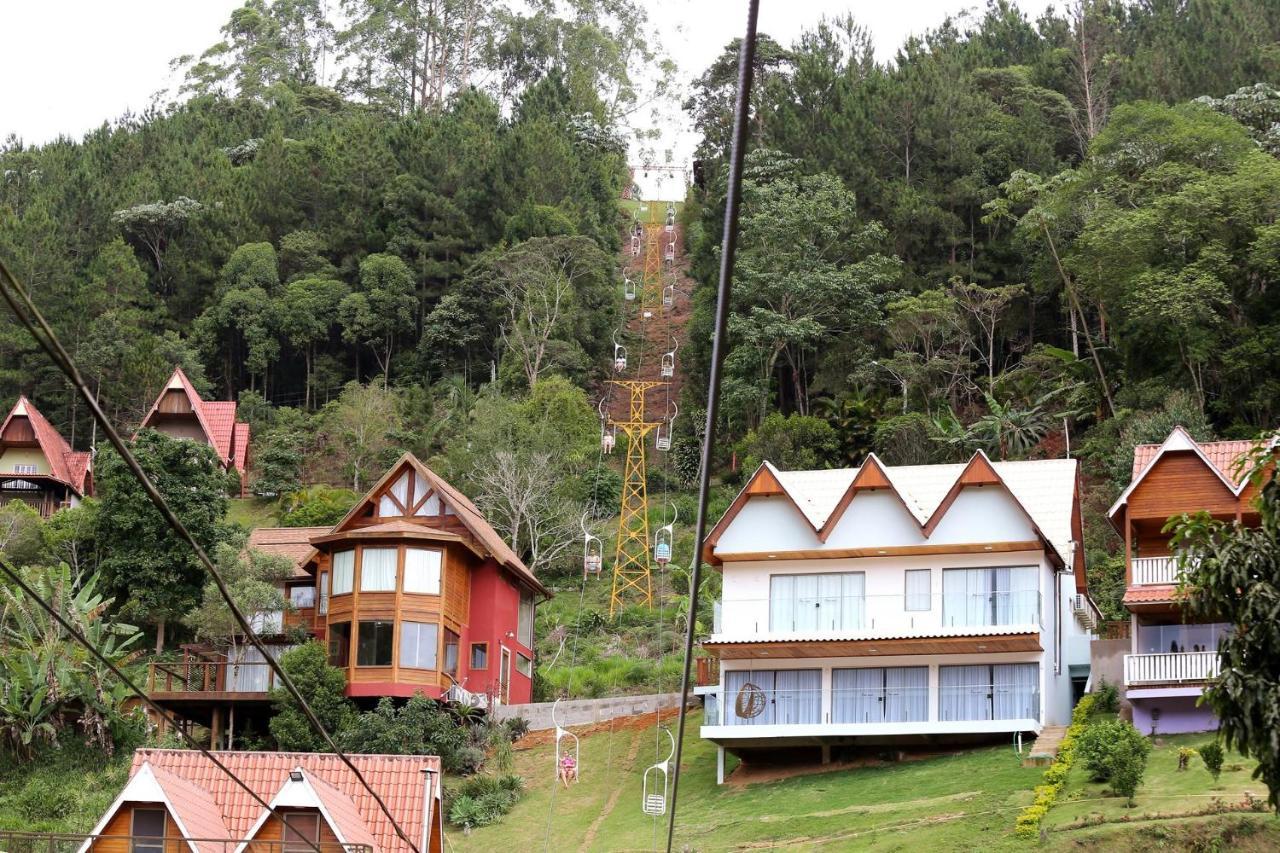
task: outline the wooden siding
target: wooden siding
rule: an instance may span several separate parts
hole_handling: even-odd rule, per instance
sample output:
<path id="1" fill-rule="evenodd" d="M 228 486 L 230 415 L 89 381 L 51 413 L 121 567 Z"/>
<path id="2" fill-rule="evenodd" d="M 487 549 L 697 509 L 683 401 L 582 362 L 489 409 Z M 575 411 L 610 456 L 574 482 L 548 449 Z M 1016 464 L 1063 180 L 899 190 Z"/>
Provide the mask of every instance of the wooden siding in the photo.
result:
<path id="1" fill-rule="evenodd" d="M 1127 506 L 1131 523 L 1144 519 L 1162 521 L 1175 514 L 1205 510 L 1217 516 L 1234 518 L 1240 505 L 1239 500 L 1200 458 L 1189 452 L 1170 452 L 1165 454 L 1147 474 L 1130 495 Z"/>
<path id="2" fill-rule="evenodd" d="M 272 853 L 279 853 L 281 846 L 279 842 L 283 842 L 284 824 L 280 817 L 270 815 L 245 849 L 250 853 L 256 853 L 260 851 Z M 332 844 L 336 845 L 340 842 L 323 817 L 320 818 L 320 845 Z M 317 813 L 312 809 L 298 809 L 298 813 Z M 254 841 L 271 842 L 277 842 L 272 844 L 254 845 Z"/>
<path id="3" fill-rule="evenodd" d="M 458 631 L 467 623 L 470 604 L 471 559 L 465 549 L 454 546 L 447 549 L 443 571 L 444 616 L 454 630 Z"/>
<path id="4" fill-rule="evenodd" d="M 4 443 L 37 445 L 38 443 L 32 426 L 28 418 L 19 416 L 11 419 L 0 438 Z"/>
<path id="5" fill-rule="evenodd" d="M 169 415 L 181 415 L 194 414 L 190 399 L 183 389 L 168 389 L 157 402 L 156 409 L 157 413 Z"/>
<path id="6" fill-rule="evenodd" d="M 164 808 L 163 804 L 141 803 L 124 803 L 116 814 L 102 831 L 99 836 L 119 836 L 119 838 L 100 838 L 92 843 L 90 850 L 94 853 L 131 853 L 132 818 L 134 808 L 149 809 Z M 180 840 L 181 832 L 173 818 L 166 815 L 166 835 L 175 840 L 167 842 L 165 846 L 166 853 L 182 853 L 186 847 Z"/>

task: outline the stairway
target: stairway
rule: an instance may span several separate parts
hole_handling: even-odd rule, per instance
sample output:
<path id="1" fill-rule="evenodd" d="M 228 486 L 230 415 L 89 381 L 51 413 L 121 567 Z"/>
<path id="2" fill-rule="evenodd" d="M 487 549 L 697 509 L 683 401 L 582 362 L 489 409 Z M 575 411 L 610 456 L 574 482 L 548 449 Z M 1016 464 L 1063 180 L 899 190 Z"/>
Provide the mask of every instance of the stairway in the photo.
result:
<path id="1" fill-rule="evenodd" d="M 1045 726 L 1031 747 L 1026 752 L 1022 763 L 1024 767 L 1037 767 L 1050 765 L 1056 757 L 1062 740 L 1065 736 L 1067 730 L 1067 726 Z"/>

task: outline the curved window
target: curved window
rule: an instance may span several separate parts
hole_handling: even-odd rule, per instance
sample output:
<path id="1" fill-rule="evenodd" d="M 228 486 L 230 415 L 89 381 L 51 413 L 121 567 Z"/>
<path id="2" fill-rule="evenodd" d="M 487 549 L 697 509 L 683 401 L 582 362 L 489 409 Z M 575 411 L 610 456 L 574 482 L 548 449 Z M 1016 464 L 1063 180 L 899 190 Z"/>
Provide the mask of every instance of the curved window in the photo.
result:
<path id="1" fill-rule="evenodd" d="M 431 623 L 401 622 L 401 629 L 399 661 L 400 667 L 436 670 L 437 662 L 438 625 Z"/>
<path id="2" fill-rule="evenodd" d="M 397 548 L 362 548 L 360 592 L 395 592 L 396 586 Z"/>
<path id="3" fill-rule="evenodd" d="M 357 666 L 390 666 L 392 662 L 392 655 L 394 623 L 389 621 L 361 621 L 358 625 L 357 648 Z"/>
<path id="4" fill-rule="evenodd" d="M 405 553 L 403 592 L 410 593 L 440 595 L 441 552 L 437 550 L 409 547 Z"/>

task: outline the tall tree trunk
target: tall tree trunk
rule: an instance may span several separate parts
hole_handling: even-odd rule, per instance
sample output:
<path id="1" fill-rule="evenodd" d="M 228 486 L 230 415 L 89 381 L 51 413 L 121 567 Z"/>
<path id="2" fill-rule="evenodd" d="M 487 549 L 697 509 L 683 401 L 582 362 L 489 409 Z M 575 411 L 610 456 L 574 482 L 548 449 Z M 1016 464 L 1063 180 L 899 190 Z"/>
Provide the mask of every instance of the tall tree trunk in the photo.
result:
<path id="1" fill-rule="evenodd" d="M 159 654 L 163 652 L 164 648 L 166 625 L 166 620 L 162 617 L 156 624 L 156 636 L 155 653 Z"/>

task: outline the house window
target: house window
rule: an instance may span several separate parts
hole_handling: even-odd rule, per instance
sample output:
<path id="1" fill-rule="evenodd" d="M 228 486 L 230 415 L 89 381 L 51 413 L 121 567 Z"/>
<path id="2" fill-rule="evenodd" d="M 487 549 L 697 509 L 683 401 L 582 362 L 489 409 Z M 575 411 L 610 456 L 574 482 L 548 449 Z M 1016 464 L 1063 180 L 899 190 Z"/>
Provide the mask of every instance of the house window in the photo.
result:
<path id="1" fill-rule="evenodd" d="M 357 640 L 357 666 L 391 666 L 392 660 L 394 622 L 389 621 L 360 621 Z"/>
<path id="2" fill-rule="evenodd" d="M 132 815 L 132 826 L 131 830 L 132 840 L 130 849 L 132 853 L 164 853 L 164 839 L 166 827 L 166 812 L 162 809 L 147 809 L 135 808 Z"/>
<path id="3" fill-rule="evenodd" d="M 446 628 L 444 645 L 445 653 L 445 661 L 443 671 L 456 679 L 458 667 L 459 649 L 460 638 L 458 634 Z"/>
<path id="4" fill-rule="evenodd" d="M 848 631 L 861 629 L 864 623 L 865 603 L 865 574 L 860 573 L 841 573 L 774 575 L 770 577 L 770 630 L 780 632 Z"/>
<path id="5" fill-rule="evenodd" d="M 922 722 L 928 720 L 928 667 L 892 667 L 880 668 L 832 669 L 831 722 L 850 724 L 894 722 Z"/>
<path id="6" fill-rule="evenodd" d="M 921 570 L 908 570 L 904 572 L 905 582 L 905 598 L 904 605 L 906 611 L 931 611 L 931 570 L 927 569 Z"/>
<path id="7" fill-rule="evenodd" d="M 396 587 L 397 548 L 371 548 L 367 547 L 362 550 L 360 592 L 394 592 Z"/>
<path id="8" fill-rule="evenodd" d="M 17 474 L 26 474 L 33 475 L 38 473 L 37 466 L 34 464 L 19 464 L 14 465 L 13 471 Z"/>
<path id="9" fill-rule="evenodd" d="M 487 670 L 487 643 L 471 643 L 470 665 L 470 669 L 475 670 Z"/>
<path id="10" fill-rule="evenodd" d="M 528 657 L 521 653 L 517 652 L 516 659 L 516 668 L 519 673 L 530 678 L 532 677 L 532 660 Z"/>
<path id="11" fill-rule="evenodd" d="M 399 661 L 400 667 L 435 670 L 437 663 L 438 625 L 431 623 L 402 622 Z"/>
<path id="12" fill-rule="evenodd" d="M 947 569 L 943 571 L 943 624 L 950 627 L 1021 625 L 1038 624 L 1040 614 L 1040 605 L 1036 567 L 991 567 L 968 569 Z"/>
<path id="13" fill-rule="evenodd" d="M 328 638 L 329 648 L 329 661 L 331 665 L 338 667 L 345 667 L 349 665 L 349 658 L 351 631 L 351 622 L 336 622 L 329 626 Z"/>
<path id="14" fill-rule="evenodd" d="M 284 828 L 282 853 L 313 853 L 320 839 L 320 828 L 319 815 L 314 813 L 287 813 L 283 816 Z"/>
<path id="15" fill-rule="evenodd" d="M 1034 720 L 1039 719 L 1039 664 L 1032 663 L 1014 664 L 939 666 L 939 721 Z"/>
<path id="16" fill-rule="evenodd" d="M 522 591 L 520 597 L 518 617 L 518 629 L 517 640 L 526 647 L 532 649 L 533 645 L 534 621 L 534 596 L 530 593 Z"/>
<path id="17" fill-rule="evenodd" d="M 354 565 L 354 550 L 338 551 L 333 556 L 333 568 L 332 595 L 350 594 L 353 589 Z"/>
<path id="18" fill-rule="evenodd" d="M 408 593 L 439 595 L 440 589 L 441 552 L 436 550 L 417 548 L 406 548 L 403 592 Z"/>
<path id="19" fill-rule="evenodd" d="M 315 587 L 311 586 L 292 586 L 290 589 L 290 602 L 295 609 L 309 609 L 315 607 L 316 593 Z"/>
<path id="20" fill-rule="evenodd" d="M 329 610 L 329 585 L 328 587 L 329 575 L 328 571 L 319 573 L 319 581 L 318 585 L 319 593 L 319 606 L 318 611 L 319 615 L 327 615 Z"/>

